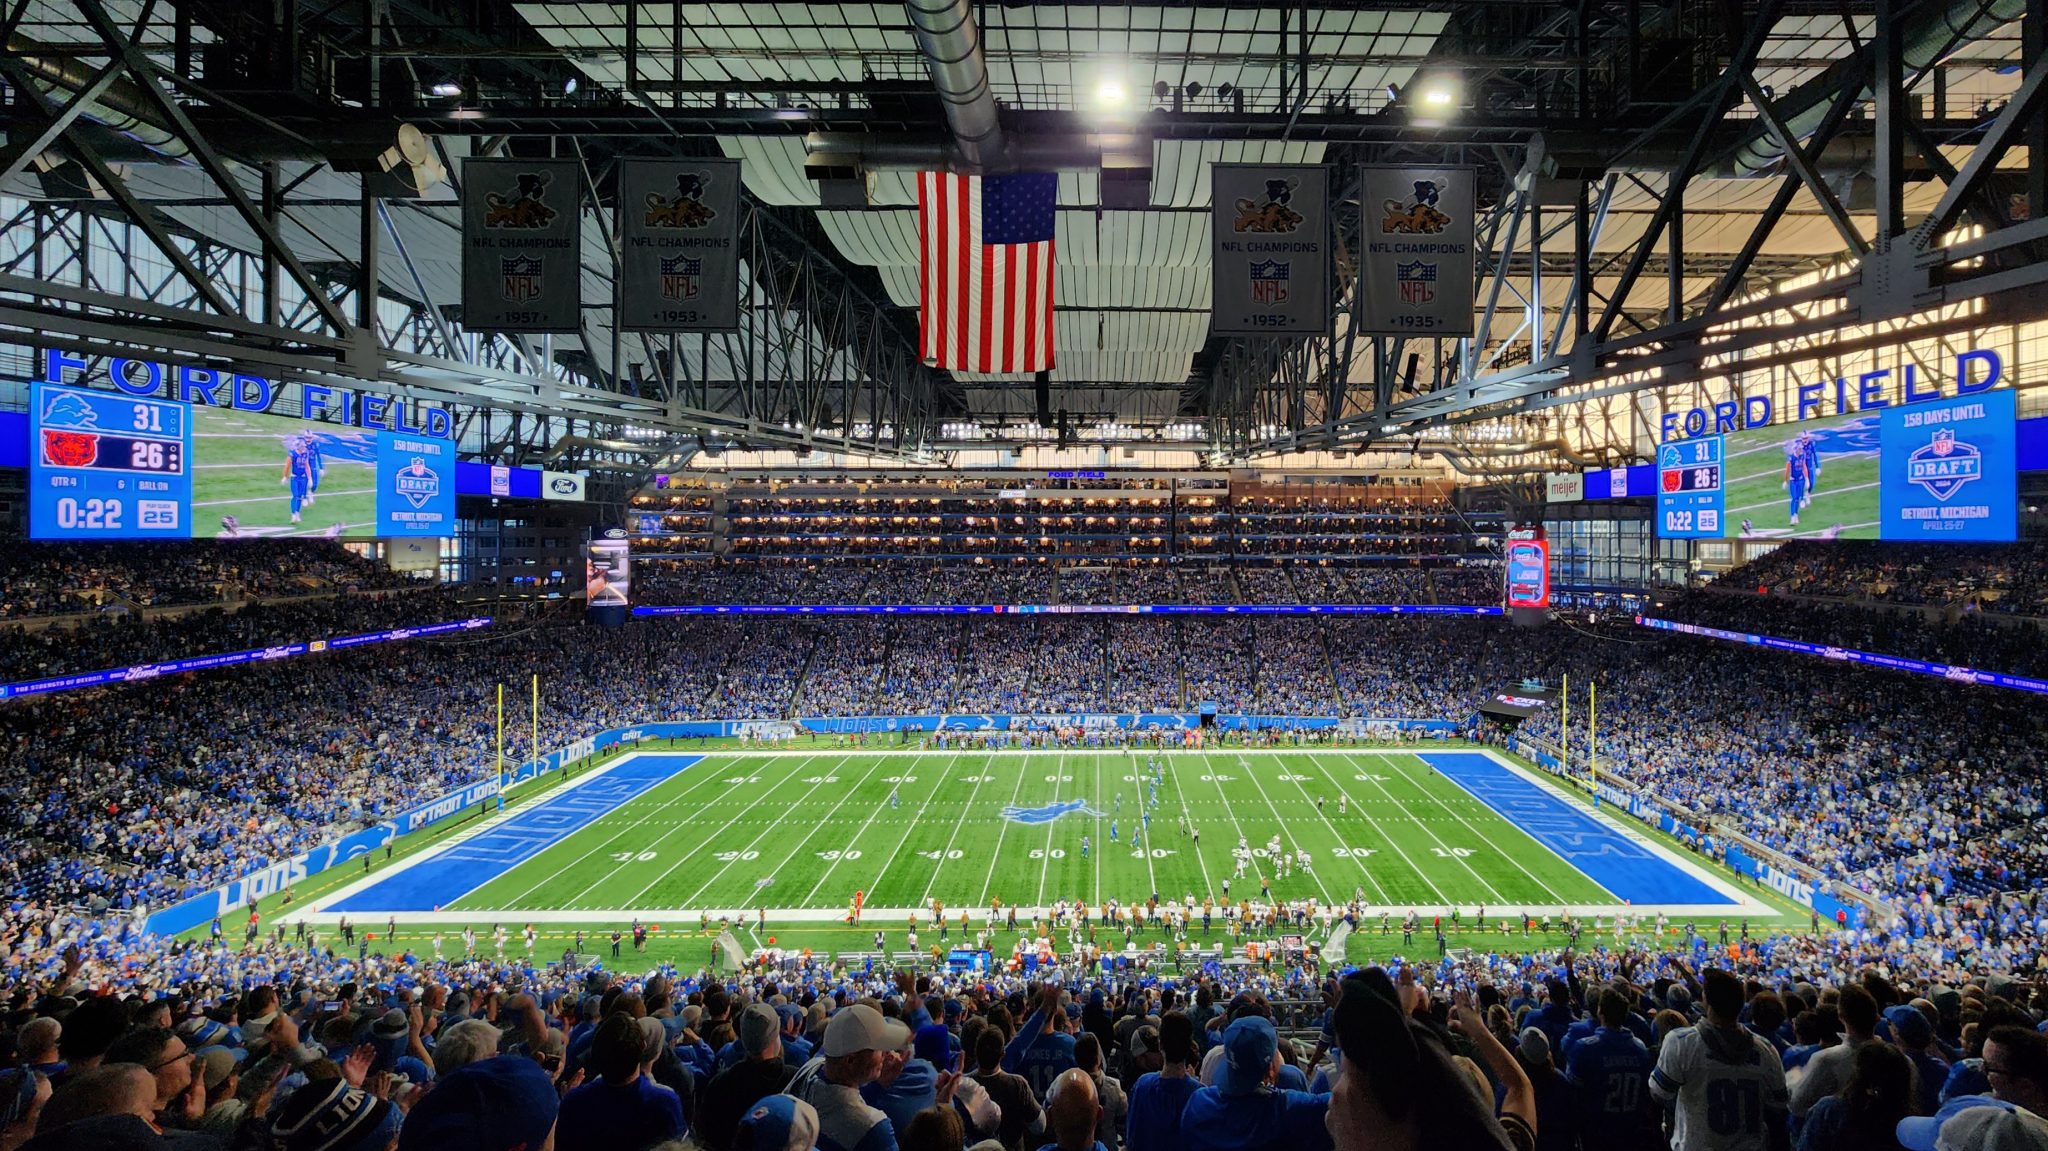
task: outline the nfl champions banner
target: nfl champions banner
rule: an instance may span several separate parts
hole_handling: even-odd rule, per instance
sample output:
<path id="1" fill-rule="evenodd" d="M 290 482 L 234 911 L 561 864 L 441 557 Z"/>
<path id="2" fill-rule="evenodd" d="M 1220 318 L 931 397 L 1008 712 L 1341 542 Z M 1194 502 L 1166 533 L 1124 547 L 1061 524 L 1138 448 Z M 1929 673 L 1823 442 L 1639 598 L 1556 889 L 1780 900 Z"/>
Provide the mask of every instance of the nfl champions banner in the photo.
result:
<path id="1" fill-rule="evenodd" d="M 738 252 L 741 162 L 721 159 L 626 160 L 621 166 L 619 210 L 622 258 L 617 287 L 619 324 L 625 330 L 730 331 L 739 328 Z"/>
<path id="2" fill-rule="evenodd" d="M 576 332 L 580 328 L 581 293 L 579 168 L 575 160 L 533 160 L 473 157 L 463 164 L 463 325 L 470 330 L 523 333 Z"/>
<path id="3" fill-rule="evenodd" d="M 1474 169 L 1458 167 L 1431 168 L 1367 166 L 1363 169 L 1362 202 L 1364 239 L 1361 260 L 1360 314 L 1354 317 L 1358 332 L 1377 335 L 1466 336 L 1474 334 Z"/>
<path id="4" fill-rule="evenodd" d="M 1214 274 L 1211 332 L 1220 335 L 1277 334 L 1327 334 L 1332 330 L 1328 172 L 1317 165 L 1218 164 L 1212 165 L 1212 255 Z"/>

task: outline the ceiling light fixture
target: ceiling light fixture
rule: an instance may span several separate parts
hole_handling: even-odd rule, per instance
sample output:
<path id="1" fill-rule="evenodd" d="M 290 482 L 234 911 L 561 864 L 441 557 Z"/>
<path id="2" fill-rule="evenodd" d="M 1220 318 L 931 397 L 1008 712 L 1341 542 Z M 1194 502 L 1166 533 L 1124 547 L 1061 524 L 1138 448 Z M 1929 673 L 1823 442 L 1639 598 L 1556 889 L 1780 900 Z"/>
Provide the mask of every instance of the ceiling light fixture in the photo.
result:
<path id="1" fill-rule="evenodd" d="M 430 90 L 433 95 L 439 97 L 460 97 L 464 93 L 461 85 L 454 81 L 441 81 L 433 84 Z"/>

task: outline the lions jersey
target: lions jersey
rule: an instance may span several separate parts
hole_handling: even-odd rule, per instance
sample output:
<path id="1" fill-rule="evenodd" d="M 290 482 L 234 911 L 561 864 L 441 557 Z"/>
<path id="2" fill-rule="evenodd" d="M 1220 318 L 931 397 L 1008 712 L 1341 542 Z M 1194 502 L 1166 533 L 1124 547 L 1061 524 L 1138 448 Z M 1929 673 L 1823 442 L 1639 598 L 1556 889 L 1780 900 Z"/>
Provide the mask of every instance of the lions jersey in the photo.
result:
<path id="1" fill-rule="evenodd" d="M 1672 1032 L 1666 1039 L 1650 1079 L 1652 1093 L 1660 1100 L 1677 1103 L 1672 1139 L 1672 1151 L 1763 1151 L 1770 1146 L 1771 1125 L 1785 1123 L 1790 1099 L 1779 1054 L 1767 1041 L 1745 1029 L 1731 1033 L 1703 1025 Z"/>

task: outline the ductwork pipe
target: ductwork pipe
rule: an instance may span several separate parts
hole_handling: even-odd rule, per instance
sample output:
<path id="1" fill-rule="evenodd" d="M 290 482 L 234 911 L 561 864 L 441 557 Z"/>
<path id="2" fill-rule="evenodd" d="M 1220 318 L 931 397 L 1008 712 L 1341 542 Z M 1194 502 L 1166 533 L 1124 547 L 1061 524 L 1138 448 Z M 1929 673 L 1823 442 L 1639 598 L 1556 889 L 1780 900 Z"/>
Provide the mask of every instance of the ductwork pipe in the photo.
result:
<path id="1" fill-rule="evenodd" d="M 978 167 L 969 157 L 974 154 L 963 143 L 934 136 L 881 136 L 852 133 L 812 133 L 805 138 L 808 168 L 857 167 L 868 170 L 946 170 Z M 1113 135 L 1058 135 L 1005 138 L 1002 148 L 1002 165 L 981 165 L 1036 171 L 1092 171 L 1101 169 L 1111 159 L 1135 152 L 1129 134 Z M 1144 155 L 1149 159 L 1149 140 Z"/>
<path id="2" fill-rule="evenodd" d="M 124 76 L 113 81 L 99 96 L 80 110 L 81 116 L 105 127 L 166 160 L 176 160 L 188 155 L 189 149 L 172 131 L 162 125 L 150 106 L 146 95 Z M 76 59 L 52 54 L 47 46 L 18 34 L 7 36 L 5 49 L 39 81 L 45 95 L 64 103 L 91 85 L 97 70 Z"/>
<path id="3" fill-rule="evenodd" d="M 968 0 L 906 0 L 906 10 L 934 85 L 944 104 L 945 115 L 964 165 L 978 170 L 1002 165 L 1003 139 L 977 27 Z"/>
<path id="4" fill-rule="evenodd" d="M 1904 31 L 1901 57 L 1903 70 L 1909 74 L 1931 65 L 1956 46 L 1984 38 L 2002 26 L 2022 18 L 2030 0 L 1963 0 L 1911 21 Z M 1787 94 L 1775 104 L 1795 140 L 1805 140 L 1819 125 L 1856 64 L 1845 60 Z M 1707 166 L 1738 178 L 1761 175 L 1775 170 L 1785 153 L 1761 121 L 1724 162 Z"/>

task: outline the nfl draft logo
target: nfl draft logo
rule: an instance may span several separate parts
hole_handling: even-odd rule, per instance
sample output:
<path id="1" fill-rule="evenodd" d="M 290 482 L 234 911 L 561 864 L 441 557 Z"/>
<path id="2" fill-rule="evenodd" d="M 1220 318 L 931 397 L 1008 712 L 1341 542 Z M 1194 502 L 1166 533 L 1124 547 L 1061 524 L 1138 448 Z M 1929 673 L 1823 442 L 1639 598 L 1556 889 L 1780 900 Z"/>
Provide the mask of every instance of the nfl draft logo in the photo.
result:
<path id="1" fill-rule="evenodd" d="M 395 481 L 396 493 L 408 501 L 415 509 L 423 507 L 426 502 L 438 495 L 440 485 L 438 473 L 426 465 L 423 457 L 413 457 L 410 463 L 399 469 Z"/>
<path id="2" fill-rule="evenodd" d="M 1251 294 L 1253 302 L 1264 305 L 1274 305 L 1284 303 L 1289 299 L 1288 286 L 1291 267 L 1290 261 L 1254 261 L 1249 268 Z"/>
<path id="3" fill-rule="evenodd" d="M 701 290 L 702 258 L 682 255 L 670 258 L 661 258 L 659 262 L 660 282 L 660 293 L 662 298 L 670 300 L 686 300 L 695 298 Z"/>
<path id="4" fill-rule="evenodd" d="M 1411 305 L 1427 304 L 1434 299 L 1438 275 L 1438 264 L 1418 260 L 1412 262 L 1396 264 L 1397 280 L 1400 297 L 1404 303 Z"/>
<path id="5" fill-rule="evenodd" d="M 538 299 L 542 293 L 542 279 L 544 272 L 544 262 L 540 257 L 524 256 L 501 258 L 502 294 L 504 299 L 515 302 L 524 302 Z"/>
<path id="6" fill-rule="evenodd" d="M 1958 440 L 1953 430 L 1944 428 L 1935 431 L 1929 443 L 1914 450 L 1907 459 L 1907 480 L 1922 487 L 1938 501 L 1947 502 L 1971 481 L 1982 478 L 1982 454 L 1974 445 Z"/>

